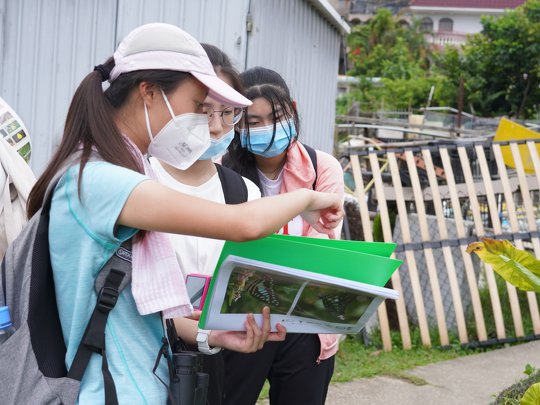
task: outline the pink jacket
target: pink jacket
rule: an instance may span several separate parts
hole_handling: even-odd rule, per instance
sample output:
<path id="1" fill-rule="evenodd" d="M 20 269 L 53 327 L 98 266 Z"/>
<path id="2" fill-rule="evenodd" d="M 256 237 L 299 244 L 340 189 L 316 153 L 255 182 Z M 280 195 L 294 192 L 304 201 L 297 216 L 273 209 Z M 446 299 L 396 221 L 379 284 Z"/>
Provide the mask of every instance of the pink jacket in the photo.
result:
<path id="1" fill-rule="evenodd" d="M 308 153 L 304 147 L 300 142 L 296 141 L 291 144 L 287 153 L 287 160 L 284 166 L 281 194 L 301 188 L 306 188 L 311 189 L 316 176 L 315 170 Z M 340 163 L 331 155 L 321 151 L 317 150 L 317 181 L 315 187 L 316 191 L 321 191 L 339 194 L 344 199 L 344 185 L 343 172 Z M 339 335 L 331 334 L 319 334 L 321 345 L 321 351 L 317 361 L 328 359 L 337 352 Z M 319 233 L 304 221 L 302 235 L 312 237 L 327 238 L 327 235 Z M 335 230 L 335 235 L 338 240 L 341 233 L 341 223 Z"/>

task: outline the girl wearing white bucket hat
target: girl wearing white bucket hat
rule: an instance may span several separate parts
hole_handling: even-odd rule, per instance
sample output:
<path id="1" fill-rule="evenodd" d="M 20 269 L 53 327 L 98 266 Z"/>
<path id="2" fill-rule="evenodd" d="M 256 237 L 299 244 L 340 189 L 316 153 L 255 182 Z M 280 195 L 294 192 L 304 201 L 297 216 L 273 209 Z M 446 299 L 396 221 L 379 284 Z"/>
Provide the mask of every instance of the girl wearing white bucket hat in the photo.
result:
<path id="1" fill-rule="evenodd" d="M 60 146 L 31 193 L 28 205 L 29 215 L 33 215 L 43 203 L 47 188 L 64 165 L 70 165 L 55 187 L 50 212 L 49 238 L 58 309 L 67 348 L 66 365 L 70 366 L 95 303 L 94 279 L 101 267 L 124 241 L 133 237 L 133 266 L 132 283 L 122 293 L 107 322 L 106 337 L 108 367 L 116 388 L 117 402 L 123 404 L 165 404 L 168 392 L 151 371 L 162 344 L 162 317 L 173 318 L 191 315 L 192 310 L 174 252 L 163 232 L 184 234 L 239 241 L 254 239 L 270 234 L 299 214 L 321 231 L 330 233 L 342 217 L 341 200 L 334 195 L 305 190 L 237 205 L 224 205 L 188 196 L 168 188 L 152 180 L 152 172 L 144 155 L 148 153 L 177 168 L 189 167 L 207 148 L 210 142 L 207 116 L 203 112 L 203 102 L 207 94 L 223 104 L 239 107 L 250 105 L 249 101 L 217 77 L 203 49 L 195 39 L 177 27 L 166 24 L 148 24 L 135 29 L 121 42 L 112 59 L 99 66 L 82 81 L 71 102 Z M 252 315 L 246 318 L 246 332 L 215 331 L 208 336 L 207 344 L 251 353 L 261 348 L 265 341 L 284 339 L 284 328 L 278 327 L 278 333 L 270 333 L 269 314 L 265 310 L 262 325 L 258 325 Z M 101 357 L 93 354 L 81 384 L 79 403 L 104 403 L 105 394 Z M 194 321 L 192 326 L 178 331 L 186 341 L 195 342 L 197 327 Z M 161 360 L 155 372 L 161 379 L 168 380 L 167 365 Z M 101 83 L 109 79 L 110 85 L 104 92 Z"/>

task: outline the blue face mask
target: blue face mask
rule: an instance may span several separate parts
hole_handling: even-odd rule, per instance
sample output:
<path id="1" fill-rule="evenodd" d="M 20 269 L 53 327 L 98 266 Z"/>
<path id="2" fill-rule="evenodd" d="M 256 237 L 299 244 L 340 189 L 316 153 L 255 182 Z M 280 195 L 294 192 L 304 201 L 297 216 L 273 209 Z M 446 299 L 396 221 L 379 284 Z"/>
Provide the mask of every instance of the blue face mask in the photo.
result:
<path id="1" fill-rule="evenodd" d="M 206 151 L 202 154 L 199 160 L 205 160 L 216 159 L 222 156 L 226 151 L 228 147 L 232 141 L 234 137 L 234 129 L 231 129 L 230 131 L 217 140 L 212 138 L 210 140 L 210 145 Z"/>
<path id="2" fill-rule="evenodd" d="M 276 123 L 275 134 L 274 140 L 272 141 L 274 130 L 274 125 L 250 129 L 248 138 L 247 130 L 243 129 L 240 132 L 241 146 L 253 153 L 260 156 L 269 158 L 277 156 L 284 152 L 290 144 L 291 140 L 296 137 L 296 128 L 293 121 L 286 120 Z"/>

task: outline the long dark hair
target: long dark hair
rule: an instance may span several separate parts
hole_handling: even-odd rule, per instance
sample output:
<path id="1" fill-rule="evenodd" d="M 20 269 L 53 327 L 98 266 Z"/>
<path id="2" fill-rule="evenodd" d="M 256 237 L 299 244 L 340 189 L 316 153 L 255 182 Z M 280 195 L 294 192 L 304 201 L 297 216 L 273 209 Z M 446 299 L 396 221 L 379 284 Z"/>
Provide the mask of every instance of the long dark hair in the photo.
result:
<path id="1" fill-rule="evenodd" d="M 248 99 L 253 100 L 260 97 L 265 99 L 270 103 L 272 110 L 274 126 L 274 131 L 271 143 L 273 143 L 279 119 L 277 112 L 280 108 L 282 117 L 293 122 L 296 129 L 296 139 L 300 131 L 300 125 L 299 116 L 293 102 L 289 88 L 283 78 L 276 71 L 262 67 L 254 67 L 240 74 L 240 79 L 245 91 L 245 95 Z M 228 154 L 224 156 L 223 163 L 237 172 L 253 181 L 260 189 L 260 182 L 256 167 L 256 162 L 254 154 L 247 149 L 241 146 L 239 133 L 235 133 L 235 137 L 228 149 Z M 243 118 L 242 125 L 247 131 L 247 138 L 249 143 L 249 128 L 247 116 L 249 112 L 249 107 L 247 106 L 246 113 Z"/>
<path id="2" fill-rule="evenodd" d="M 93 151 L 97 152 L 104 161 L 142 173 L 143 169 L 141 164 L 133 154 L 129 152 L 125 141 L 114 121 L 114 114 L 116 110 L 125 104 L 131 91 L 143 81 L 151 82 L 162 88 L 166 94 L 176 89 L 181 82 L 192 76 L 188 73 L 163 70 L 143 70 L 126 73 L 121 75 L 111 83 L 107 90 L 103 92 L 102 83 L 103 79 L 102 72 L 95 70 L 83 79 L 76 91 L 70 104 L 60 145 L 43 173 L 38 179 L 29 196 L 27 207 L 28 216 L 31 217 L 42 205 L 47 188 L 54 176 L 72 154 L 80 148 L 81 152 L 79 178 L 79 194 L 83 170 Z M 101 71 L 110 72 L 114 66 L 114 61 L 111 56 L 101 67 Z"/>
<path id="3" fill-rule="evenodd" d="M 217 47 L 213 45 L 206 43 L 201 43 L 213 67 L 216 74 L 221 74 L 227 77 L 231 82 L 231 86 L 237 91 L 242 94 L 244 94 L 243 87 L 240 80 L 239 72 L 235 69 L 227 55 Z"/>

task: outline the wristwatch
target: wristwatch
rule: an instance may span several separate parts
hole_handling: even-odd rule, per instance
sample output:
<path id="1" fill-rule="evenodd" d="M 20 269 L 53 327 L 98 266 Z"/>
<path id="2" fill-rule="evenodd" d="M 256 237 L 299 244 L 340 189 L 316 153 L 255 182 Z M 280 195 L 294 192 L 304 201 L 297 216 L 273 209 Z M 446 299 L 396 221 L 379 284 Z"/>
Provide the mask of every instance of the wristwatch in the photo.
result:
<path id="1" fill-rule="evenodd" d="M 208 345 L 209 336 L 211 331 L 198 328 L 198 332 L 196 338 L 197 343 L 199 352 L 204 353 L 202 354 L 212 355 L 217 353 L 221 351 L 221 348 L 219 347 L 210 348 L 209 343 Z"/>

